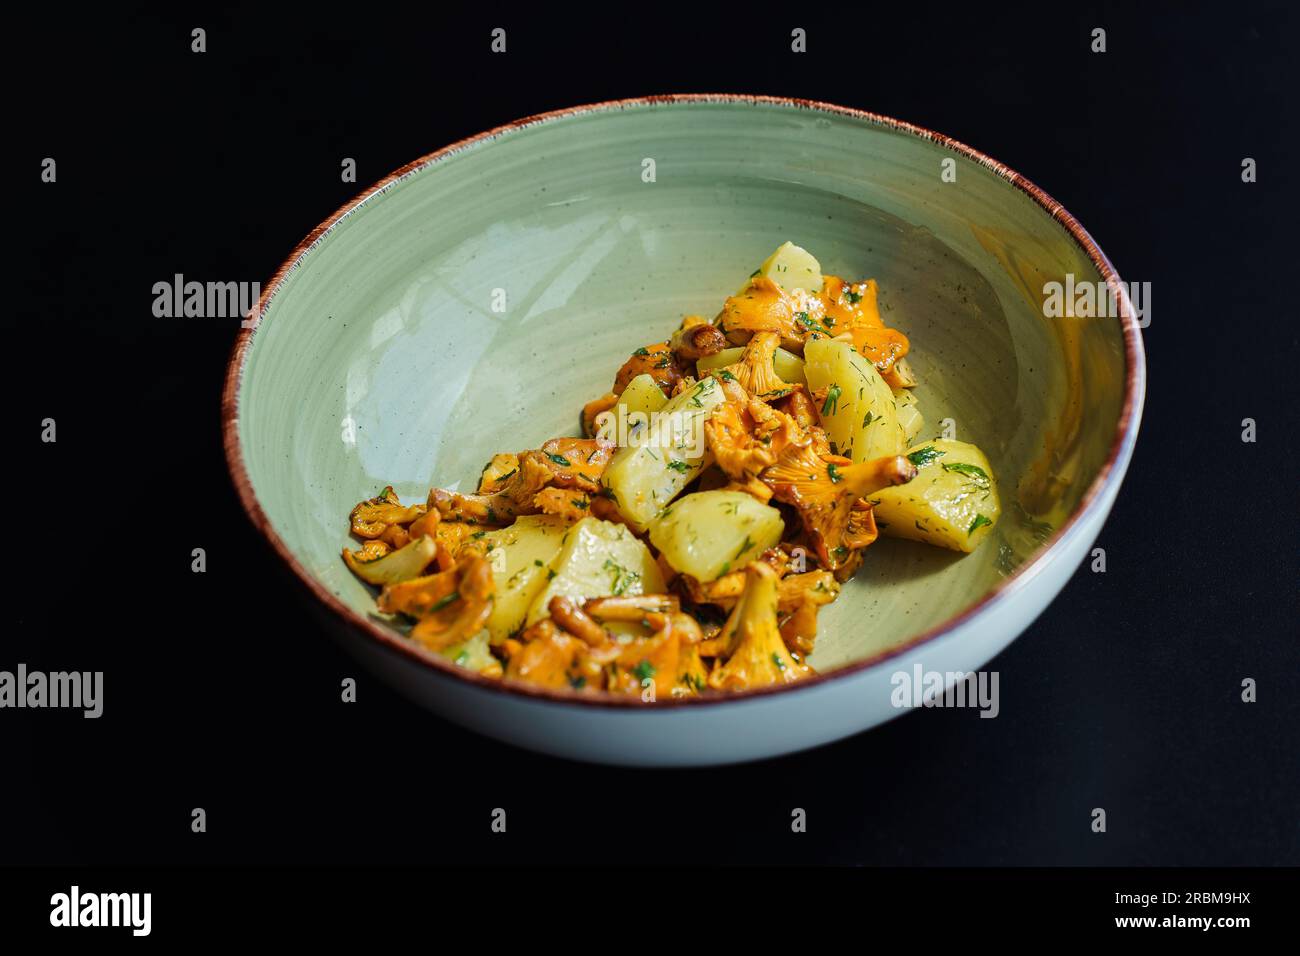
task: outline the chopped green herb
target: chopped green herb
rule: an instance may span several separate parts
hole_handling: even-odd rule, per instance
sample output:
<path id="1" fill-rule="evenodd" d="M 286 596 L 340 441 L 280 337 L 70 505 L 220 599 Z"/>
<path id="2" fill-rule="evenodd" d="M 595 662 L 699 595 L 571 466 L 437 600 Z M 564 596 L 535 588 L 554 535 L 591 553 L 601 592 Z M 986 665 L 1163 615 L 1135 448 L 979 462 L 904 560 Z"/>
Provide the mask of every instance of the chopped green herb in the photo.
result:
<path id="1" fill-rule="evenodd" d="M 549 453 L 545 453 L 547 458 L 551 460 L 554 463 L 562 467 L 571 467 L 571 463 L 568 458 L 562 455 Z"/>
<path id="2" fill-rule="evenodd" d="M 639 681 L 643 681 L 653 678 L 656 672 L 655 667 L 647 661 L 643 660 L 637 666 L 632 669 L 632 673 L 636 676 Z"/>
<path id="3" fill-rule="evenodd" d="M 611 590 L 613 595 L 620 596 L 627 592 L 629 588 L 634 587 L 640 579 L 640 573 L 629 570 L 618 564 L 611 559 L 606 559 L 603 565 L 604 569 L 611 572 L 612 578 Z"/>
<path id="4" fill-rule="evenodd" d="M 843 480 L 843 476 L 840 473 L 836 464 L 832 463 L 828 463 L 827 468 L 827 473 L 832 483 L 837 483 Z"/>
<path id="5" fill-rule="evenodd" d="M 689 472 L 690 468 L 690 465 L 684 461 L 676 460 L 672 460 L 667 462 L 666 466 L 670 469 L 683 474 Z"/>
<path id="6" fill-rule="evenodd" d="M 644 347 L 637 348 L 632 354 L 638 357 L 644 357 L 650 354 L 648 349 Z"/>
<path id="7" fill-rule="evenodd" d="M 826 398 L 821 409 L 822 415 L 834 414 L 836 410 L 841 393 L 840 387 L 835 384 L 831 384 L 828 389 Z"/>
<path id="8" fill-rule="evenodd" d="M 929 464 L 946 453 L 931 446 L 926 446 L 922 448 L 910 453 L 906 456 L 911 463 L 919 468 Z"/>
<path id="9" fill-rule="evenodd" d="M 444 608 L 460 598 L 458 591 L 453 591 L 440 599 L 430 606 L 428 613 L 434 613 Z"/>
<path id="10" fill-rule="evenodd" d="M 829 330 L 822 326 L 810 317 L 807 312 L 796 313 L 794 317 L 798 323 L 809 329 L 815 333 L 820 333 L 829 336 Z"/>
<path id="11" fill-rule="evenodd" d="M 734 560 L 738 560 L 743 554 L 754 546 L 754 543 L 748 535 L 746 535 L 743 543 L 733 559 Z"/>
<path id="12" fill-rule="evenodd" d="M 988 487 L 990 482 L 988 474 L 978 466 L 960 462 L 942 464 L 942 468 L 946 471 L 958 473 L 972 479 L 981 487 Z"/>
<path id="13" fill-rule="evenodd" d="M 968 529 L 968 536 L 970 535 L 981 526 L 991 525 L 992 521 L 986 516 L 978 513 Z"/>

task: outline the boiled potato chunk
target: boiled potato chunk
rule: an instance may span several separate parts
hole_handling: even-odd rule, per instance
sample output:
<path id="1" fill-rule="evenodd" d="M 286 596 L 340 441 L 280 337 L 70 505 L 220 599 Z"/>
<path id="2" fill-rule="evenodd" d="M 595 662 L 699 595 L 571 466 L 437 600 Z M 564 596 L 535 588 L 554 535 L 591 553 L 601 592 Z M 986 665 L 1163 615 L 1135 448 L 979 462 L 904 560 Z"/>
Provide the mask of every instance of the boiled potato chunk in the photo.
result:
<path id="1" fill-rule="evenodd" d="M 662 409 L 668 400 L 659 385 L 651 375 L 644 373 L 632 379 L 619 397 L 619 404 L 626 406 L 626 413 L 629 417 L 635 411 L 647 416 Z"/>
<path id="2" fill-rule="evenodd" d="M 823 283 L 822 272 L 819 262 L 806 250 L 787 240 L 773 252 L 754 275 L 762 275 L 771 279 L 787 291 L 796 288 L 801 288 L 811 292 L 820 292 Z"/>
<path id="3" fill-rule="evenodd" d="M 909 445 L 914 442 L 924 426 L 924 420 L 920 412 L 917 400 L 912 392 L 906 389 L 899 389 L 894 391 L 894 397 L 900 425 L 905 441 Z"/>
<path id="4" fill-rule="evenodd" d="M 451 646 L 439 652 L 457 665 L 476 673 L 485 673 L 491 676 L 499 676 L 502 669 L 500 664 L 490 651 L 488 632 L 482 631 L 465 642 Z"/>
<path id="5" fill-rule="evenodd" d="M 986 456 L 974 444 L 937 438 L 922 442 L 907 451 L 907 456 L 918 469 L 916 477 L 906 484 L 885 489 L 870 495 L 877 526 L 883 535 L 913 539 L 967 553 L 974 551 L 992 529 L 1000 515 L 1000 505 L 994 476 Z"/>
<path id="6" fill-rule="evenodd" d="M 520 629 L 534 600 L 547 583 L 547 571 L 560 549 L 567 525 L 557 517 L 546 515 L 520 516 L 510 527 L 488 533 L 484 539 L 488 546 L 487 557 L 492 567 L 495 581 L 494 606 L 487 625 L 490 642 L 494 647 Z"/>
<path id="7" fill-rule="evenodd" d="M 806 378 L 809 389 L 827 388 L 827 395 L 818 411 L 834 452 L 849 458 L 855 463 L 898 454 L 906 447 L 893 393 L 874 366 L 845 341 L 819 339 L 807 342 L 804 353 Z"/>
<path id="8" fill-rule="evenodd" d="M 777 375 L 782 381 L 793 384 L 805 384 L 804 359 L 778 347 L 773 356 L 773 366 Z M 712 355 L 700 358 L 697 362 L 697 371 L 702 378 L 713 369 L 735 364 L 740 361 L 745 351 L 744 347 L 726 348 Z"/>
<path id="9" fill-rule="evenodd" d="M 646 545 L 624 525 L 586 516 L 563 533 L 561 549 L 547 566 L 545 584 L 528 611 L 525 624 L 531 624 L 548 615 L 547 607 L 551 598 L 558 595 L 574 598 L 580 602 L 593 597 L 663 593 L 665 586 L 659 567 Z"/>
<path id="10" fill-rule="evenodd" d="M 604 472 L 602 481 L 624 519 L 638 532 L 644 531 L 649 521 L 673 499 L 712 459 L 705 444 L 703 424 L 708 415 L 724 398 L 721 385 L 710 376 L 690 386 L 660 408 L 652 426 L 615 452 Z"/>
<path id="11" fill-rule="evenodd" d="M 645 430 L 648 426 L 652 415 L 661 410 L 668 400 L 657 382 L 648 374 L 641 374 L 631 380 L 620 395 L 615 406 L 596 417 L 596 435 L 620 445 L 627 444 L 628 436 L 637 430 Z"/>
<path id="12" fill-rule="evenodd" d="M 741 568 L 780 541 L 784 530 L 783 518 L 778 510 L 741 491 L 713 490 L 690 494 L 673 503 L 650 524 L 649 533 L 651 541 L 673 569 L 705 583 L 711 582 L 732 570 Z"/>

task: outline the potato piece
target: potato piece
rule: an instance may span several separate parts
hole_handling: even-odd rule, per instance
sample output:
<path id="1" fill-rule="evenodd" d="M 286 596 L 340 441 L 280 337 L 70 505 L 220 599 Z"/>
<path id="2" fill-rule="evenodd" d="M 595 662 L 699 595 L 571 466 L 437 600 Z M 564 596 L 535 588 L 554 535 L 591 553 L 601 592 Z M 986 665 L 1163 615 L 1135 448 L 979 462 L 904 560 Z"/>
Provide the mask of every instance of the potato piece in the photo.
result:
<path id="1" fill-rule="evenodd" d="M 778 378 L 785 382 L 793 384 L 805 384 L 804 360 L 785 349 L 777 348 L 773 356 L 773 366 Z M 700 377 L 707 375 L 713 369 L 734 364 L 740 361 L 745 350 L 744 346 L 724 349 L 712 355 L 697 360 L 697 370 Z"/>
<path id="2" fill-rule="evenodd" d="M 805 372 L 809 389 L 828 388 L 827 395 L 818 408 L 822 424 L 832 444 L 832 451 L 849 458 L 855 463 L 898 454 L 906 447 L 893 393 L 874 366 L 844 341 L 820 339 L 808 342 L 805 348 Z"/>
<path id="3" fill-rule="evenodd" d="M 909 445 L 914 442 L 924 426 L 924 420 L 920 412 L 917 400 L 912 392 L 906 389 L 898 389 L 893 392 L 899 421 L 905 443 Z"/>
<path id="4" fill-rule="evenodd" d="M 713 461 L 705 443 L 703 424 L 708 415 L 724 398 L 722 388 L 715 378 L 708 377 L 688 388 L 666 403 L 655 418 L 655 424 L 615 452 L 603 474 L 602 483 L 612 496 L 621 516 L 638 532 L 644 531 L 648 522 L 679 493 L 698 472 Z"/>
<path id="5" fill-rule="evenodd" d="M 658 383 L 651 375 L 643 373 L 632 379 L 621 394 L 615 398 L 610 406 L 595 415 L 591 433 L 617 444 L 626 444 L 626 436 L 633 427 L 639 425 L 644 428 L 651 415 L 661 409 L 668 399 Z"/>
<path id="6" fill-rule="evenodd" d="M 473 672 L 490 677 L 501 677 L 503 670 L 501 664 L 491 653 L 489 647 L 488 632 L 481 631 L 468 640 L 437 652 L 457 665 Z"/>
<path id="7" fill-rule="evenodd" d="M 365 582 L 379 586 L 398 583 L 420 576 L 435 556 L 436 546 L 433 536 L 423 535 L 410 542 L 403 547 L 374 560 L 359 560 L 350 550 L 343 549 L 343 557 L 350 570 Z"/>
<path id="8" fill-rule="evenodd" d="M 884 489 L 867 497 L 874 507 L 876 525 L 883 535 L 913 539 L 967 553 L 974 551 L 1000 517 L 1000 505 L 994 476 L 986 456 L 974 444 L 937 438 L 920 443 L 906 453 L 918 470 L 917 476 L 907 484 Z"/>
<path id="9" fill-rule="evenodd" d="M 530 607 L 547 582 L 547 570 L 560 549 L 568 525 L 557 517 L 546 515 L 520 516 L 510 527 L 488 533 L 484 539 L 488 546 L 487 557 L 492 566 L 495 583 L 495 597 L 493 610 L 488 622 L 489 642 L 495 647 L 522 627 Z"/>
<path id="10" fill-rule="evenodd" d="M 665 585 L 660 569 L 645 544 L 623 525 L 588 517 L 571 526 L 563 535 L 561 548 L 546 569 L 546 584 L 531 605 L 526 620 L 527 626 L 548 615 L 547 605 L 552 597 L 560 595 L 583 601 L 590 598 L 615 595 L 633 595 L 664 592 Z"/>
<path id="11" fill-rule="evenodd" d="M 647 415 L 660 410 L 668 402 L 668 398 L 653 377 L 648 374 L 642 374 L 631 380 L 619 398 L 619 403 L 626 406 L 628 416 L 637 411 Z"/>
<path id="12" fill-rule="evenodd" d="M 785 525 L 778 509 L 762 503 L 744 491 L 714 490 L 689 494 L 667 508 L 650 524 L 649 533 L 651 541 L 674 570 L 692 576 L 702 583 L 710 583 L 733 569 L 739 569 L 781 540 Z"/>
<path id="13" fill-rule="evenodd" d="M 822 272 L 819 262 L 806 250 L 787 240 L 776 249 L 750 278 L 760 274 L 769 278 L 786 290 L 801 288 L 815 293 L 820 291 L 823 283 Z"/>

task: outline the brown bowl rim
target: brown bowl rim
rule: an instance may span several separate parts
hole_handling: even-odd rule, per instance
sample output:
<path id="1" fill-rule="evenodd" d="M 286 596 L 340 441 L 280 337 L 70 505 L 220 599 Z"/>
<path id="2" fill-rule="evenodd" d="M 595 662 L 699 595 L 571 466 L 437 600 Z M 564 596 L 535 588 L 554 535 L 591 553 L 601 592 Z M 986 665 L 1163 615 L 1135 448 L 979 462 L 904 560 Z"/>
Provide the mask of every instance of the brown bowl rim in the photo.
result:
<path id="1" fill-rule="evenodd" d="M 1022 588 L 1052 559 L 1080 521 L 1099 507 L 1100 498 L 1130 458 L 1135 444 L 1145 392 L 1145 358 L 1140 329 L 1124 286 L 1112 264 L 1081 224 L 1058 202 L 1024 176 L 966 144 L 925 128 L 876 113 L 808 99 L 763 95 L 707 93 L 658 95 L 597 102 L 528 116 L 457 141 L 408 163 L 348 201 L 315 228 L 292 251 L 269 280 L 236 338 L 227 367 L 221 406 L 223 441 L 229 472 L 241 502 L 253 524 L 288 568 L 320 602 L 360 632 L 438 674 L 498 693 L 583 707 L 639 707 L 651 709 L 725 705 L 773 695 L 809 692 L 834 681 L 845 680 L 950 633 Z M 980 164 L 1031 198 L 1066 230 L 1091 260 L 1116 297 L 1123 335 L 1126 365 L 1125 394 L 1114 440 L 1105 462 L 1073 512 L 1034 555 L 965 610 L 902 644 L 840 668 L 796 682 L 734 692 L 675 698 L 647 705 L 637 696 L 585 693 L 541 687 L 513 679 L 483 677 L 419 646 L 397 632 L 353 611 L 302 566 L 273 528 L 256 497 L 246 470 L 238 433 L 238 394 L 250 345 L 263 315 L 284 279 L 322 239 L 359 206 L 398 181 L 458 152 L 518 129 L 581 114 L 648 106 L 695 103 L 719 103 L 790 107 L 853 118 L 923 138 Z"/>

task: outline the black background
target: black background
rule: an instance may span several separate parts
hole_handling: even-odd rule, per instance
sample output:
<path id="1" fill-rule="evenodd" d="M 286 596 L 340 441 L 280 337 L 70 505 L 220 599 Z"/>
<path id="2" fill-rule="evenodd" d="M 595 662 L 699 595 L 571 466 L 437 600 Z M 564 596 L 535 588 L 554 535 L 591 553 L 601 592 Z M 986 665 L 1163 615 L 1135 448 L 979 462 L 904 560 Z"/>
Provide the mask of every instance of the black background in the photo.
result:
<path id="1" fill-rule="evenodd" d="M 9 550 L 0 668 L 104 670 L 105 716 L 18 710 L 0 713 L 6 824 L 0 862 L 771 862 L 1176 865 L 1300 864 L 1296 610 L 1297 477 L 1294 144 L 1296 18 L 1279 5 L 1133 11 L 1115 4 L 1022 15 L 1001 7 L 770 11 L 748 4 L 728 14 L 659 5 L 610 4 L 600 16 L 532 5 L 524 12 L 367 7 L 273 18 L 255 6 L 155 15 L 118 9 L 92 18 L 49 5 L 10 25 L 7 170 L 18 257 L 6 321 Z M 1109 572 L 1080 570 L 1043 617 L 986 668 L 1001 672 L 1002 715 L 981 721 L 975 711 L 923 711 L 818 751 L 741 767 L 667 773 L 600 768 L 535 756 L 461 731 L 394 695 L 327 639 L 238 506 L 219 445 L 219 392 L 238 320 L 152 318 L 152 284 L 178 273 L 202 281 L 266 281 L 297 241 L 363 185 L 444 144 L 521 116 L 574 104 L 642 94 L 711 91 L 796 95 L 870 109 L 948 133 L 1034 179 L 1083 221 L 1126 279 L 1153 283 L 1146 413 L 1130 474 L 1103 534 Z M 510 53 L 490 55 L 489 31 L 506 27 Z M 809 30 L 809 53 L 789 53 L 791 27 Z M 508 835 L 489 833 L 491 808 L 508 809 Z M 357 159 L 359 185 L 340 183 L 341 158 Z M 1092 27 L 1108 29 L 1108 53 L 1088 52 Z M 357 677 L 359 703 L 340 704 L 339 683 Z M 808 833 L 790 833 L 790 808 L 807 809 Z M 207 549 L 208 573 L 190 573 L 191 548 Z M 39 182 L 44 156 L 57 158 L 58 183 Z M 190 53 L 192 27 L 206 28 L 208 53 Z M 190 832 L 192 807 L 207 809 L 208 833 Z M 57 419 L 58 443 L 40 443 L 42 418 Z M 1091 808 L 1107 809 L 1108 833 L 1091 833 Z M 1240 441 L 1242 418 L 1258 420 L 1258 443 Z M 1258 160 L 1259 182 L 1240 181 L 1245 156 Z M 1258 681 L 1258 703 L 1240 702 L 1244 677 Z"/>

